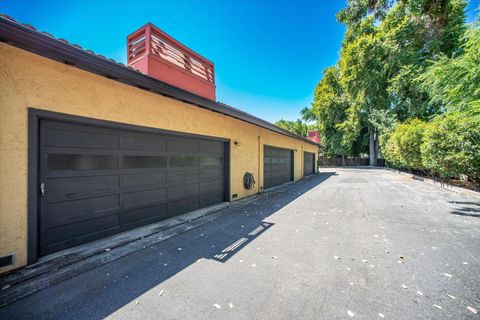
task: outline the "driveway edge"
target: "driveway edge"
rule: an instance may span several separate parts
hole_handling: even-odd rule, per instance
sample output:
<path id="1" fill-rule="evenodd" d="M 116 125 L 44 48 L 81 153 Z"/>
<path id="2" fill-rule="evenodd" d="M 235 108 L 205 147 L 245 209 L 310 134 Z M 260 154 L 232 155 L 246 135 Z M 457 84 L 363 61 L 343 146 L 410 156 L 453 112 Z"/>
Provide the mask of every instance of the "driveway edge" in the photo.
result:
<path id="1" fill-rule="evenodd" d="M 401 175 L 406 176 L 414 180 L 420 181 L 426 183 L 445 189 L 461 194 L 468 195 L 476 197 L 480 197 L 480 192 L 479 192 L 472 190 L 454 186 L 453 185 L 441 182 L 428 178 L 405 172 L 390 168 L 384 167 L 378 167 L 379 169 L 383 169 Z"/>

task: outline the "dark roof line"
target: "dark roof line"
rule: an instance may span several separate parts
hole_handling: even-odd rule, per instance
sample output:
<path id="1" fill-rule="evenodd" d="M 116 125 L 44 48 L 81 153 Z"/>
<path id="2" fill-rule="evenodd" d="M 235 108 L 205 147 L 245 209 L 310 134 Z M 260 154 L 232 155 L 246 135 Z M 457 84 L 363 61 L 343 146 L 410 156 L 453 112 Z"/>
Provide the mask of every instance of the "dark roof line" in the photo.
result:
<path id="1" fill-rule="evenodd" d="M 223 103 L 212 101 L 145 75 L 131 67 L 85 49 L 76 44 L 72 44 L 64 39 L 58 39 L 48 33 L 37 31 L 33 26 L 26 24 L 21 24 L 9 16 L 0 15 L 0 41 L 40 55 L 111 79 L 178 100 L 230 116 L 280 134 L 318 146 L 319 144 L 276 126 L 271 123 Z"/>

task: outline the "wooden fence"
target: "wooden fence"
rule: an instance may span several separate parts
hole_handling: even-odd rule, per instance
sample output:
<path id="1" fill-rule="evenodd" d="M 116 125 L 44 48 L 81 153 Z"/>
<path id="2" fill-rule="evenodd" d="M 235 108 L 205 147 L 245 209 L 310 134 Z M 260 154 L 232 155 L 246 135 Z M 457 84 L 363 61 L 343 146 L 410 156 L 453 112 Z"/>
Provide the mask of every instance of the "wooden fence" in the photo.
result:
<path id="1" fill-rule="evenodd" d="M 321 166 L 332 166 L 336 167 L 347 166 L 368 166 L 369 164 L 369 159 L 367 158 L 358 157 L 348 158 L 343 158 L 339 157 L 329 158 L 319 157 L 318 161 L 318 165 Z M 377 166 L 384 167 L 385 163 L 384 159 L 377 159 Z"/>

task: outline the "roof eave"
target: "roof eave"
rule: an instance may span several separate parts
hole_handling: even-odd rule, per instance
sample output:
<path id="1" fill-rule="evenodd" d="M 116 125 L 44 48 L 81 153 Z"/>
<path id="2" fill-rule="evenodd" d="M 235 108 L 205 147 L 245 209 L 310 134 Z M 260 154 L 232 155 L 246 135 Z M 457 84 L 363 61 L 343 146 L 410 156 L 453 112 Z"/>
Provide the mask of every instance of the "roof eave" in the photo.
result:
<path id="1" fill-rule="evenodd" d="M 78 68 L 98 75 L 165 96 L 232 117 L 269 130 L 319 147 L 320 145 L 312 141 L 283 129 L 276 126 L 266 121 L 236 110 L 230 109 L 214 101 L 199 96 L 168 84 L 143 74 L 126 66 L 91 53 L 67 43 L 62 42 L 54 38 L 4 18 L 0 16 L 0 41 L 66 64 L 74 66 Z"/>

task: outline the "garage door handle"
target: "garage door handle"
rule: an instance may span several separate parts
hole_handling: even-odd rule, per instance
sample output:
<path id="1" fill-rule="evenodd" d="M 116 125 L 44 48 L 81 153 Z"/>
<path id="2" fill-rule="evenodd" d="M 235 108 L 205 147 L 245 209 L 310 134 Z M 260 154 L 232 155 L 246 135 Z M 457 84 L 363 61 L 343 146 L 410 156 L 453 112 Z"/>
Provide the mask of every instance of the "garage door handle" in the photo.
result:
<path id="1" fill-rule="evenodd" d="M 45 193 L 45 185 L 42 181 L 42 183 L 40 183 L 40 188 L 41 196 L 44 197 Z"/>

